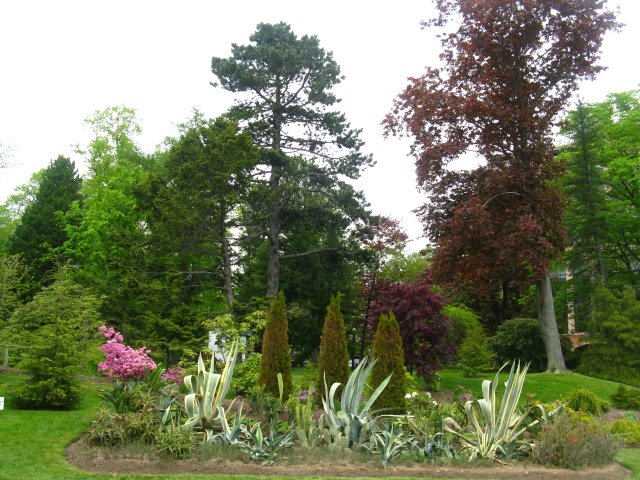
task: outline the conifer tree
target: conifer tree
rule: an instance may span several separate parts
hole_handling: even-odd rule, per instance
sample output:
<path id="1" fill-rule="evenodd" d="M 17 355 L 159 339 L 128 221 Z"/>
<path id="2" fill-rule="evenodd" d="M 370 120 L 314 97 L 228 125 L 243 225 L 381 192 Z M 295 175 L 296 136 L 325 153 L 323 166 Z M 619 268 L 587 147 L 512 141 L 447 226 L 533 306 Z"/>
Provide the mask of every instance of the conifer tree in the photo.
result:
<path id="1" fill-rule="evenodd" d="M 288 326 L 284 293 L 280 292 L 278 298 L 274 299 L 267 314 L 267 321 L 263 337 L 262 350 L 262 358 L 260 371 L 259 384 L 263 386 L 266 392 L 277 398 L 279 393 L 277 374 L 281 373 L 283 380 L 283 399 L 287 399 L 292 390 L 291 359 L 288 338 Z"/>
<path id="2" fill-rule="evenodd" d="M 374 408 L 405 408 L 405 369 L 403 358 L 402 340 L 398 323 L 393 312 L 389 310 L 388 314 L 381 314 L 374 338 L 372 357 L 377 360 L 373 368 L 370 382 L 371 386 L 378 386 L 388 375 L 392 374 L 390 381 L 374 404 Z"/>
<path id="3" fill-rule="evenodd" d="M 324 323 L 320 346 L 320 351 L 318 361 L 318 375 L 316 385 L 316 393 L 319 400 L 325 391 L 325 382 L 330 387 L 333 383 L 338 382 L 345 386 L 350 374 L 350 369 L 348 364 L 349 358 L 345 328 L 343 317 L 340 310 L 342 294 L 338 293 L 337 295 L 331 297 L 328 307 Z"/>

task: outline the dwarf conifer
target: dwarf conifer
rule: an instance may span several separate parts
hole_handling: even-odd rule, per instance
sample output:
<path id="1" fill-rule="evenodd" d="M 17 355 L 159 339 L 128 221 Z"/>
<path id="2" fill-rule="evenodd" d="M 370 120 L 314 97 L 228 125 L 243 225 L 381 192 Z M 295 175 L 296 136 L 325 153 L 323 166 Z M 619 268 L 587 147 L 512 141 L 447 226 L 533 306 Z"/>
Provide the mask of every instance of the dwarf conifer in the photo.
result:
<path id="1" fill-rule="evenodd" d="M 263 386 L 266 392 L 277 398 L 279 393 L 277 374 L 281 373 L 283 380 L 283 400 L 287 399 L 292 390 L 291 359 L 288 338 L 288 322 L 286 316 L 286 309 L 284 293 L 280 292 L 278 298 L 274 299 L 267 314 L 267 320 L 263 337 L 261 366 L 260 371 L 259 384 Z"/>
<path id="2" fill-rule="evenodd" d="M 320 346 L 320 351 L 318 361 L 318 375 L 316 385 L 317 398 L 319 400 L 325 391 L 325 377 L 327 386 L 330 387 L 333 383 L 338 382 L 344 386 L 348 380 L 350 374 L 349 359 L 344 321 L 340 309 L 342 295 L 338 294 L 331 297 L 328 307 L 324 323 Z"/>
<path id="3" fill-rule="evenodd" d="M 371 388 L 376 388 L 388 375 L 393 374 L 388 384 L 374 404 L 374 408 L 405 408 L 405 370 L 403 358 L 402 339 L 400 335 L 399 325 L 392 311 L 387 314 L 381 314 L 374 338 L 372 357 L 377 360 L 373 368 L 370 381 Z"/>

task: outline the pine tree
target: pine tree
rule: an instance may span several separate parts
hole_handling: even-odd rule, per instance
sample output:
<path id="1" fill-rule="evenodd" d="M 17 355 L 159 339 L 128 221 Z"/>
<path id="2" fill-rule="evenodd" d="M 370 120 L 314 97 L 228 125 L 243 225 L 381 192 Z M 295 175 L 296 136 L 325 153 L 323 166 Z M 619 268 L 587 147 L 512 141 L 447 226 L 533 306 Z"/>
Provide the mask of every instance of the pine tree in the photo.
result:
<path id="1" fill-rule="evenodd" d="M 263 386 L 266 392 L 278 398 L 279 392 L 277 374 L 281 373 L 283 380 L 283 399 L 287 399 L 292 390 L 291 359 L 288 340 L 288 326 L 284 293 L 280 292 L 278 298 L 273 300 L 271 307 L 267 315 L 267 321 L 263 337 L 262 350 L 262 359 L 260 371 L 259 384 Z"/>
<path id="2" fill-rule="evenodd" d="M 374 340 L 372 357 L 377 360 L 372 371 L 370 385 L 375 388 L 390 374 L 393 374 L 388 384 L 374 404 L 374 408 L 405 408 L 405 373 L 404 358 L 399 325 L 392 311 L 387 314 L 381 314 Z"/>
<path id="3" fill-rule="evenodd" d="M 340 310 L 342 295 L 340 293 L 332 297 L 328 306 L 323 328 L 320 346 L 320 351 L 318 361 L 318 375 L 316 385 L 316 393 L 319 400 L 325 391 L 325 382 L 330 387 L 333 383 L 338 382 L 345 386 L 350 374 L 350 369 L 348 364 L 349 358 L 345 328 L 343 317 Z"/>

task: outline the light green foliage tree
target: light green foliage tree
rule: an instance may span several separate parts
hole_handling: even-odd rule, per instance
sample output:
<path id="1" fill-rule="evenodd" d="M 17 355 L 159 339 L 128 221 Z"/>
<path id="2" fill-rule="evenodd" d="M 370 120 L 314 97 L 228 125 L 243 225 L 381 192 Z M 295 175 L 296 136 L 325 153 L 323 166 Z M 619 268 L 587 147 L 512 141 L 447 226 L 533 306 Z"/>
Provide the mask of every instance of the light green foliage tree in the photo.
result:
<path id="1" fill-rule="evenodd" d="M 319 401 L 325 388 L 325 383 L 329 386 L 336 382 L 345 385 L 350 375 L 349 358 L 344 320 L 340 309 L 341 305 L 342 296 L 339 292 L 336 296 L 331 296 L 330 303 L 327 307 L 326 314 L 323 327 L 318 360 L 318 374 L 316 385 L 317 398 Z"/>
<path id="2" fill-rule="evenodd" d="M 428 268 L 429 262 L 429 255 L 426 255 L 421 252 L 413 252 L 406 255 L 400 251 L 396 251 L 391 257 L 387 259 L 382 267 L 379 275 L 381 279 L 390 280 L 395 282 L 410 283 L 414 282 Z"/>
<path id="3" fill-rule="evenodd" d="M 29 378 L 14 392 L 14 398 L 20 407 L 63 409 L 71 408 L 77 404 L 80 399 L 80 391 L 76 377 L 80 367 L 88 360 L 88 352 L 95 349 L 88 348 L 99 324 L 99 314 L 100 300 L 85 289 L 71 280 L 66 266 L 56 273 L 54 282 L 35 296 L 32 301 L 17 310 L 9 323 L 9 331 L 13 343 L 25 346 L 20 364 L 29 374 Z"/>
<path id="4" fill-rule="evenodd" d="M 31 201 L 27 196 L 22 215 L 15 229 L 8 242 L 8 253 L 13 254 L 20 254 L 24 263 L 32 269 L 34 283 L 30 294 L 37 292 L 47 282 L 46 275 L 55 268 L 59 260 L 60 250 L 67 238 L 65 215 L 73 203 L 79 200 L 81 180 L 76 171 L 75 164 L 67 158 L 60 156 L 51 162 L 39 179 L 35 197 Z"/>
<path id="5" fill-rule="evenodd" d="M 457 358 L 458 364 L 463 370 L 465 376 L 471 377 L 475 376 L 480 372 L 490 370 L 494 367 L 495 356 L 491 350 L 488 339 L 479 318 L 474 312 L 464 305 L 447 305 L 443 310 L 444 315 L 451 320 L 452 327 L 450 337 L 455 348 L 459 348 Z"/>
<path id="6" fill-rule="evenodd" d="M 273 300 L 267 315 L 267 320 L 262 343 L 262 355 L 259 382 L 264 388 L 265 392 L 276 398 L 279 398 L 278 373 L 282 374 L 283 384 L 283 398 L 287 399 L 292 390 L 291 357 L 288 336 L 288 324 L 286 314 L 286 307 L 284 294 L 280 292 L 278 298 Z"/>
<path id="7" fill-rule="evenodd" d="M 20 298 L 22 291 L 27 287 L 28 277 L 27 269 L 21 261 L 19 256 L 12 256 L 0 254 L 0 339 L 2 334 L 1 332 L 6 325 L 15 309 L 21 304 Z"/>
<path id="8" fill-rule="evenodd" d="M 589 322 L 590 344 L 580 359 L 579 371 L 584 374 L 632 385 L 640 386 L 640 358 L 637 353 L 640 349 L 640 303 L 633 288 L 628 288 L 620 298 L 607 289 L 601 288 L 596 290 L 594 297 L 594 308 Z"/>
<path id="9" fill-rule="evenodd" d="M 398 323 L 393 312 L 381 315 L 375 335 L 372 350 L 372 356 L 376 361 L 372 369 L 370 382 L 372 386 L 382 383 L 384 379 L 391 375 L 389 382 L 372 406 L 377 409 L 385 408 L 404 409 L 406 388 L 405 383 L 405 375 L 404 356 L 401 337 Z"/>
<path id="10" fill-rule="evenodd" d="M 231 116 L 246 123 L 257 144 L 265 148 L 261 161 L 261 169 L 269 179 L 256 189 L 257 220 L 263 225 L 262 235 L 267 237 L 267 296 L 276 297 L 280 287 L 280 271 L 282 226 L 287 208 L 296 205 L 296 193 L 313 191 L 343 209 L 353 203 L 355 192 L 340 177 L 356 178 L 363 166 L 370 162 L 370 158 L 359 153 L 362 143 L 359 138 L 359 132 L 351 129 L 343 114 L 330 110 L 338 101 L 331 89 L 341 81 L 340 70 L 331 53 L 321 48 L 316 36 L 297 37 L 286 23 L 268 24 L 260 23 L 247 45 L 232 44 L 232 55 L 227 58 L 213 57 L 212 71 L 224 89 L 241 94 L 242 98 L 230 111 Z M 294 254 L 312 254 L 308 251 Z"/>

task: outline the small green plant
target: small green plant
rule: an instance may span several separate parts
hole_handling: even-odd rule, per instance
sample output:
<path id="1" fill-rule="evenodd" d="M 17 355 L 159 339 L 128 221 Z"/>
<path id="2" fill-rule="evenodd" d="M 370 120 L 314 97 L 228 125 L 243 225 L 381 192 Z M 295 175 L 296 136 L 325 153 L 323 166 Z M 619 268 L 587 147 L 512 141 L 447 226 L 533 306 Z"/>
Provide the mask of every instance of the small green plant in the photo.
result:
<path id="1" fill-rule="evenodd" d="M 607 424 L 607 430 L 612 434 L 619 438 L 622 443 L 628 446 L 634 446 L 640 444 L 640 422 L 634 419 L 632 420 L 623 418 L 621 419 L 617 419 Z"/>
<path id="2" fill-rule="evenodd" d="M 161 457 L 171 459 L 186 459 L 192 456 L 194 449 L 194 443 L 191 431 L 180 428 L 175 428 L 171 429 L 162 429 L 156 434 L 155 449 Z"/>
<path id="3" fill-rule="evenodd" d="M 154 412 L 150 411 L 119 413 L 109 410 L 104 409 L 98 412 L 97 418 L 90 423 L 87 429 L 87 437 L 90 443 L 97 445 L 110 447 L 123 445 L 135 442 L 141 442 L 149 444 L 154 443 L 156 435 L 160 427 L 160 419 Z"/>
<path id="4" fill-rule="evenodd" d="M 579 411 L 595 415 L 599 415 L 608 409 L 608 404 L 604 401 L 598 398 L 594 393 L 587 389 L 576 389 L 570 396 L 566 403 L 567 407 L 575 411 Z"/>
<path id="5" fill-rule="evenodd" d="M 400 423 L 392 423 L 390 424 L 385 424 L 383 429 L 372 432 L 368 446 L 364 445 L 365 448 L 375 455 L 378 455 L 385 470 L 387 465 L 392 459 L 411 446 L 412 436 L 403 430 Z"/>
<path id="6" fill-rule="evenodd" d="M 293 432 L 290 430 L 282 434 L 277 434 L 272 431 L 266 436 L 262 433 L 261 422 L 257 422 L 248 428 L 244 425 L 242 426 L 245 440 L 239 443 L 245 451 L 249 454 L 250 459 L 260 461 L 262 465 L 268 465 L 274 463 L 282 449 L 292 446 Z"/>
<path id="7" fill-rule="evenodd" d="M 482 330 L 474 330 L 467 333 L 458 353 L 458 357 L 459 365 L 462 370 L 465 377 L 475 377 L 482 372 L 490 371 L 494 369 L 495 360 L 495 356 L 488 346 L 488 341 Z"/>
<path id="8" fill-rule="evenodd" d="M 532 459 L 537 463 L 548 466 L 574 469 L 589 466 L 604 465 L 613 462 L 615 455 L 619 449 L 619 445 L 613 435 L 605 430 L 599 423 L 595 422 L 586 423 L 571 415 L 561 414 L 543 427 L 532 451 Z"/>
<path id="9" fill-rule="evenodd" d="M 246 357 L 245 361 L 236 365 L 236 366 L 231 384 L 231 387 L 237 396 L 248 392 L 257 385 L 260 373 L 261 358 L 262 358 L 260 353 L 252 353 Z"/>
<path id="10" fill-rule="evenodd" d="M 297 395 L 291 396 L 288 403 L 289 415 L 294 421 L 296 436 L 302 447 L 308 449 L 318 446 L 322 439 L 322 434 L 317 422 L 313 419 L 313 410 L 314 404 L 312 395 L 305 392 L 303 398 Z"/>
<path id="11" fill-rule="evenodd" d="M 640 390 L 633 388 L 629 388 L 622 384 L 620 384 L 616 392 L 611 396 L 612 403 L 614 407 L 622 409 L 636 410 L 640 410 Z"/>

